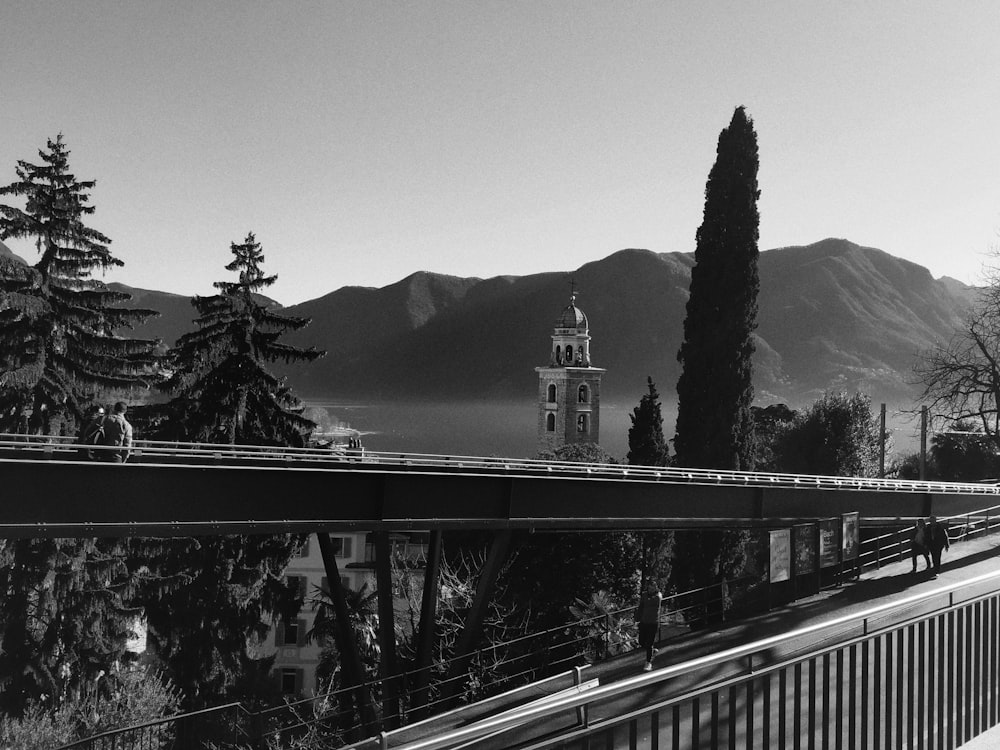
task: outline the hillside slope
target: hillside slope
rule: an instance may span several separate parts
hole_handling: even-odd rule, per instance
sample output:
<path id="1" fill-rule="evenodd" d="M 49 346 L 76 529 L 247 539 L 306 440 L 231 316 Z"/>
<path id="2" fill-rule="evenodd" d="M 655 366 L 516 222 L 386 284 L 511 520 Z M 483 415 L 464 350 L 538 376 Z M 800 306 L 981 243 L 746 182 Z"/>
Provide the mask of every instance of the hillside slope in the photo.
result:
<path id="1" fill-rule="evenodd" d="M 535 392 L 535 366 L 546 363 L 552 324 L 568 298 L 570 273 L 551 273 L 480 281 L 422 274 L 418 288 L 413 277 L 383 289 L 341 289 L 323 298 L 289 308 L 290 313 L 314 316 L 314 325 L 295 335 L 294 343 L 328 348 L 330 355 L 307 368 L 289 369 L 290 382 L 301 392 L 359 399 L 426 398 L 522 398 Z M 948 337 L 971 299 L 972 290 L 951 279 L 935 280 L 925 268 L 875 249 L 833 239 L 805 246 L 762 252 L 756 386 L 760 400 L 806 403 L 828 388 L 863 389 L 877 399 L 897 401 L 913 394 L 911 367 L 919 352 Z M 580 306 L 590 318 L 594 364 L 607 368 L 605 395 L 628 400 L 643 392 L 646 375 L 652 375 L 668 399 L 679 373 L 675 355 L 680 345 L 693 255 L 624 249 L 573 271 Z"/>

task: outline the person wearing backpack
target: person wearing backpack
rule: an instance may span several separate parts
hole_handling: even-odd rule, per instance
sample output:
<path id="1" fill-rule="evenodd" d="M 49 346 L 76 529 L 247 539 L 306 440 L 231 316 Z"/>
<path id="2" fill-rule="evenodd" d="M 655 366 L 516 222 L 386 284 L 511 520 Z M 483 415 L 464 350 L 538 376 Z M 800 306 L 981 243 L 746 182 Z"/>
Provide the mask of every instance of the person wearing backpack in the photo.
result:
<path id="1" fill-rule="evenodd" d="M 99 406 L 91 408 L 88 420 L 85 424 L 79 435 L 78 442 L 85 447 L 80 449 L 80 455 L 87 460 L 92 461 L 97 459 L 93 446 L 102 444 L 104 433 L 105 410 Z"/>
<path id="2" fill-rule="evenodd" d="M 125 417 L 127 409 L 126 405 L 119 401 L 114 406 L 113 414 L 105 418 L 103 439 L 101 444 L 110 448 L 118 448 L 118 450 L 110 450 L 106 449 L 102 451 L 101 460 L 117 463 L 123 463 L 129 458 L 132 441 L 132 427 Z"/>

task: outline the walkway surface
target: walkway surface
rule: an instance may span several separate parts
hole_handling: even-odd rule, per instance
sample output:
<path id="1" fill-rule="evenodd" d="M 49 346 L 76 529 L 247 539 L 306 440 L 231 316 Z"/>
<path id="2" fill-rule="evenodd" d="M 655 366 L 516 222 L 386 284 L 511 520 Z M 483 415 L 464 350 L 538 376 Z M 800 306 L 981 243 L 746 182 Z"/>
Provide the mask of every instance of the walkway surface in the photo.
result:
<path id="1" fill-rule="evenodd" d="M 710 629 L 691 633 L 662 644 L 654 663 L 654 670 L 764 638 L 857 613 L 920 593 L 927 593 L 1000 569 L 1000 534 L 956 542 L 944 554 L 941 574 L 936 578 L 924 571 L 922 560 L 917 573 L 912 573 L 910 560 L 883 565 L 880 569 L 867 572 L 858 579 L 801 599 L 763 614 Z M 429 720 L 402 730 L 392 738 L 391 746 L 434 735 L 479 719 L 511 705 L 499 707 L 495 704 L 487 711 L 467 710 Z M 645 657 L 639 650 L 588 667 L 584 673 L 587 680 L 597 679 L 604 685 L 641 672 Z M 1000 727 L 996 727 L 961 747 L 975 750 L 1000 747 Z"/>

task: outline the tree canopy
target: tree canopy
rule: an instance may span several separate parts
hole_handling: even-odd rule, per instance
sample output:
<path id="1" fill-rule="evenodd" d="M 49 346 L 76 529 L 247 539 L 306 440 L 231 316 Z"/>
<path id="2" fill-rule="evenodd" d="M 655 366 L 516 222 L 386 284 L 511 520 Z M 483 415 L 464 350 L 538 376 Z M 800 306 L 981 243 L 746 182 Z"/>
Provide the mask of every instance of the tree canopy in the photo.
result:
<path id="1" fill-rule="evenodd" d="M 110 239 L 83 221 L 96 210 L 90 203 L 90 193 L 96 182 L 78 180 L 69 168 L 69 152 L 60 135 L 39 152 L 41 165 L 18 160 L 16 181 L 0 188 L 0 195 L 21 199 L 22 205 L 0 204 L 0 239 L 32 239 L 41 257 L 30 269 L 8 258 L 0 269 L 0 431 L 29 430 L 46 434 L 70 429 L 99 394 L 125 392 L 137 386 L 145 389 L 154 373 L 156 341 L 125 338 L 119 333 L 157 313 L 147 310 L 121 308 L 119 304 L 130 300 L 130 295 L 112 290 L 91 275 L 124 264 L 109 251 Z"/>
<path id="2" fill-rule="evenodd" d="M 752 371 L 753 333 L 757 326 L 758 264 L 758 147 L 752 121 L 740 106 L 718 138 L 717 157 L 706 183 L 703 221 L 697 232 L 695 258 L 684 324 L 684 339 L 677 357 L 683 368 L 677 387 L 678 413 L 674 444 L 677 466 L 742 470 L 753 468 L 753 422 L 749 411 L 753 398 Z"/>
<path id="3" fill-rule="evenodd" d="M 642 396 L 639 403 L 630 416 L 631 426 L 628 432 L 629 451 L 627 455 L 627 463 L 631 465 L 658 466 L 666 466 L 669 462 L 669 450 L 664 434 L 660 400 L 655 384 L 651 377 L 647 377 L 648 393 Z"/>
<path id="4" fill-rule="evenodd" d="M 933 420 L 974 422 L 996 446 L 1000 447 L 1000 270 L 994 269 L 987 285 L 961 325 L 947 343 L 941 344 L 924 353 L 915 369 L 924 386 L 919 400 L 927 406 Z"/>
<path id="5" fill-rule="evenodd" d="M 874 477 L 878 475 L 880 450 L 880 423 L 872 411 L 870 398 L 866 394 L 826 393 L 804 412 L 796 414 L 791 423 L 777 438 L 777 470 L 790 473 L 841 476 Z"/>
<path id="6" fill-rule="evenodd" d="M 279 339 L 284 333 L 307 326 L 310 319 L 284 315 L 273 310 L 259 295 L 260 291 L 274 283 L 278 276 L 265 276 L 261 267 L 265 257 L 252 232 L 241 244 L 231 243 L 233 259 L 225 268 L 239 274 L 239 281 L 221 281 L 214 284 L 220 294 L 194 298 L 192 302 L 200 315 L 196 320 L 197 329 L 182 336 L 167 355 L 173 372 L 161 388 L 174 396 L 170 405 L 172 431 L 194 441 L 246 444 L 299 445 L 315 424 L 301 415 L 303 406 L 283 381 L 269 372 L 266 365 L 280 361 L 286 363 L 310 361 L 326 354 L 313 348 L 305 349 L 282 343 Z"/>
<path id="7" fill-rule="evenodd" d="M 678 412 L 674 442 L 675 466 L 743 470 L 753 469 L 755 454 L 753 420 L 750 409 L 754 393 L 752 379 L 753 333 L 757 326 L 759 200 L 757 135 L 743 107 L 736 107 L 730 123 L 719 135 L 716 159 L 706 183 L 703 222 L 697 231 L 695 258 L 684 324 L 684 339 L 677 356 L 683 370 L 677 384 Z M 671 575 L 678 590 L 703 586 L 723 578 L 732 578 L 745 566 L 750 538 L 745 531 L 706 531 L 675 533 L 675 557 Z"/>

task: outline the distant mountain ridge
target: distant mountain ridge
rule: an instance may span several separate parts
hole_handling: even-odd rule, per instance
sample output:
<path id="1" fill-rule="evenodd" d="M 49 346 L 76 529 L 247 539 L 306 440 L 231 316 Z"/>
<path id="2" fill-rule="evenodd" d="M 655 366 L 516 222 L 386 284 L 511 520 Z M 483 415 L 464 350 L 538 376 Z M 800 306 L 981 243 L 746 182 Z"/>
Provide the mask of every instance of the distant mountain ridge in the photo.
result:
<path id="1" fill-rule="evenodd" d="M 533 398 L 536 385 L 534 367 L 547 362 L 553 322 L 568 301 L 570 273 L 549 273 L 468 280 L 422 272 L 380 289 L 344 288 L 321 298 L 287 308 L 289 313 L 313 317 L 313 324 L 290 338 L 293 343 L 327 348 L 330 354 L 306 368 L 290 369 L 286 373 L 298 393 L 360 400 Z M 761 253 L 755 386 L 759 402 L 809 403 L 827 389 L 864 390 L 875 399 L 898 403 L 914 396 L 912 368 L 920 351 L 950 337 L 976 291 L 952 279 L 935 280 L 925 267 L 842 239 L 828 239 L 811 245 L 776 249 Z M 572 271 L 579 292 L 578 305 L 589 315 L 594 363 L 608 370 L 604 382 L 604 397 L 630 403 L 643 393 L 647 374 L 653 376 L 668 402 L 680 371 L 675 357 L 681 342 L 693 254 L 628 249 Z"/>
<path id="2" fill-rule="evenodd" d="M 575 279 L 579 306 L 589 316 L 593 364 L 607 369 L 603 387 L 604 399 L 626 403 L 638 401 L 651 374 L 667 404 L 673 401 L 693 254 L 625 249 L 571 271 L 480 279 L 419 272 L 383 288 L 347 287 L 284 309 L 288 314 L 313 318 L 311 325 L 287 337 L 289 343 L 326 349 L 327 356 L 309 365 L 281 369 L 299 396 L 360 401 L 533 399 L 537 385 L 534 367 L 547 363 L 553 323 L 569 299 L 569 278 Z M 828 239 L 809 245 L 782 248 L 761 252 L 755 388 L 758 402 L 805 405 L 828 389 L 859 390 L 888 403 L 909 402 L 917 392 L 911 370 L 920 352 L 950 337 L 977 291 L 951 278 L 934 279 L 925 267 L 843 239 Z M 132 336 L 161 338 L 168 346 L 192 327 L 195 311 L 186 296 L 111 284 L 133 295 L 132 306 L 159 310 L 161 315 L 136 328 Z"/>

